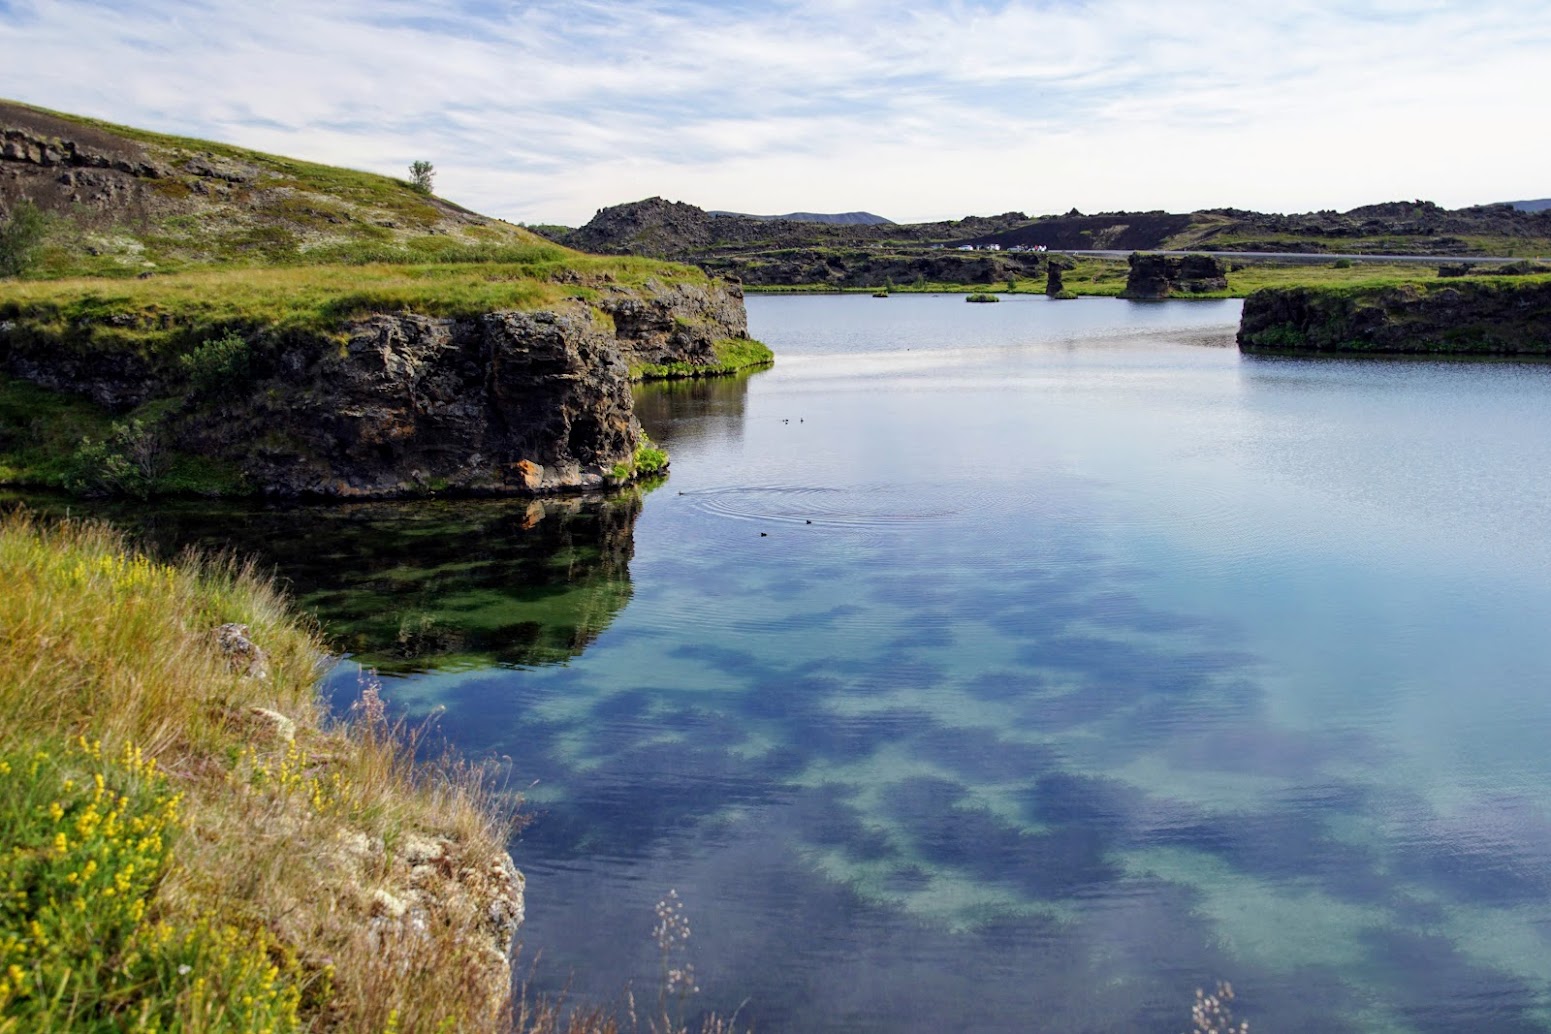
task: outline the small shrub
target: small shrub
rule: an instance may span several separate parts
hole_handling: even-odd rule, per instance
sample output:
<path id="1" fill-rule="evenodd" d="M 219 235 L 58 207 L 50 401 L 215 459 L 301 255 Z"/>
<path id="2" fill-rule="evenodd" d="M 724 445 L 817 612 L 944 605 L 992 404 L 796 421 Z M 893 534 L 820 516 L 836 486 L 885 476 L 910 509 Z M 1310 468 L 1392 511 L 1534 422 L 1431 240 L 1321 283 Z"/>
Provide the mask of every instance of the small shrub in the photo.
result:
<path id="1" fill-rule="evenodd" d="M 417 160 L 409 165 L 410 177 L 410 187 L 418 193 L 428 195 L 432 194 L 432 186 L 434 175 L 434 167 L 429 161 Z"/>
<path id="2" fill-rule="evenodd" d="M 170 458 L 157 431 L 137 419 L 124 423 L 114 423 L 106 439 L 83 438 L 72 459 L 74 471 L 67 480 L 67 487 L 82 494 L 98 496 L 125 495 L 145 499 L 158 490 L 170 464 Z"/>
<path id="3" fill-rule="evenodd" d="M 27 271 L 35 262 L 47 228 L 47 217 L 29 201 L 23 199 L 14 206 L 6 219 L 0 223 L 0 277 L 16 277 Z"/>
<path id="4" fill-rule="evenodd" d="M 665 451 L 648 444 L 644 444 L 635 451 L 634 462 L 635 471 L 638 476 L 648 476 L 660 473 L 668 468 L 669 458 Z"/>
<path id="5" fill-rule="evenodd" d="M 1343 258 L 1335 261 L 1331 264 L 1331 268 L 1336 269 L 1348 269 L 1353 267 L 1354 263 L 1351 259 Z"/>
<path id="6" fill-rule="evenodd" d="M 229 332 L 224 337 L 207 340 L 190 352 L 180 357 L 179 362 L 189 381 L 191 388 L 197 393 L 205 393 L 218 388 L 246 384 L 252 375 L 251 352 L 248 342 L 235 332 Z"/>
<path id="7" fill-rule="evenodd" d="M 996 294 L 991 293 L 977 292 L 967 296 L 966 301 L 973 303 L 995 303 L 1001 300 Z"/>

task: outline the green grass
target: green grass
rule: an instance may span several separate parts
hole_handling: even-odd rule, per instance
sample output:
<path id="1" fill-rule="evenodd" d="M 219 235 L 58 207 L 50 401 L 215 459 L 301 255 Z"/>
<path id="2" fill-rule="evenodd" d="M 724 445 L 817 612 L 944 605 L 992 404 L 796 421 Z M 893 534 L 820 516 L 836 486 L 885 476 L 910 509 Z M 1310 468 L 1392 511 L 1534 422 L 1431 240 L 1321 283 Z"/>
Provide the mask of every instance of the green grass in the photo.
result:
<path id="1" fill-rule="evenodd" d="M 472 316 L 499 310 L 534 310 L 595 298 L 601 285 L 643 289 L 651 283 L 704 279 L 696 269 L 644 259 L 585 256 L 541 250 L 528 262 L 330 265 L 203 269 L 130 281 L 87 278 L 13 282 L 0 285 L 0 320 L 13 322 L 12 333 L 83 351 L 128 350 L 144 356 L 179 356 L 226 334 L 338 333 L 349 321 L 373 313 L 410 313 L 441 317 Z"/>
<path id="2" fill-rule="evenodd" d="M 636 477 L 649 477 L 661 474 L 667 470 L 669 463 L 669 458 L 666 452 L 645 442 L 635 450 L 634 463 Z"/>
<path id="3" fill-rule="evenodd" d="M 144 480 L 111 460 L 116 455 L 127 462 L 120 433 L 138 422 L 153 427 L 168 405 L 166 401 L 152 402 L 119 419 L 88 400 L 59 393 L 22 381 L 0 375 L 0 484 L 27 485 L 96 494 L 231 496 L 250 491 L 238 469 L 221 461 L 171 450 L 164 450 L 150 467 L 151 474 Z"/>
<path id="4" fill-rule="evenodd" d="M 966 301 L 972 303 L 995 303 L 1001 300 L 999 296 L 993 293 L 978 292 L 969 294 L 966 298 Z"/>
<path id="5" fill-rule="evenodd" d="M 642 479 L 655 479 L 665 474 L 669 466 L 669 457 L 665 450 L 653 446 L 643 431 L 642 444 L 637 447 L 630 461 L 617 463 L 611 468 L 609 476 L 613 481 L 620 482 Z"/>
<path id="6" fill-rule="evenodd" d="M 82 139 L 104 132 L 117 140 L 85 142 L 130 151 L 138 145 L 159 170 L 158 178 L 125 179 L 127 188 L 144 196 L 120 209 L 63 211 L 53 218 L 32 277 L 89 276 L 130 278 L 146 271 L 164 273 L 215 265 L 528 261 L 535 254 L 558 258 L 575 254 L 522 228 L 467 211 L 447 201 L 416 192 L 407 180 L 273 155 L 218 142 L 183 138 L 0 100 L 19 109 L 18 121 L 25 121 L 27 110 L 90 130 Z M 241 179 L 233 183 L 199 174 L 198 166 L 214 162 Z"/>
<path id="7" fill-rule="evenodd" d="M 672 380 L 731 375 L 744 370 L 771 365 L 774 361 L 774 354 L 765 344 L 750 338 L 726 338 L 713 345 L 713 362 L 701 365 L 679 362 L 664 364 L 633 364 L 629 374 L 633 380 Z"/>

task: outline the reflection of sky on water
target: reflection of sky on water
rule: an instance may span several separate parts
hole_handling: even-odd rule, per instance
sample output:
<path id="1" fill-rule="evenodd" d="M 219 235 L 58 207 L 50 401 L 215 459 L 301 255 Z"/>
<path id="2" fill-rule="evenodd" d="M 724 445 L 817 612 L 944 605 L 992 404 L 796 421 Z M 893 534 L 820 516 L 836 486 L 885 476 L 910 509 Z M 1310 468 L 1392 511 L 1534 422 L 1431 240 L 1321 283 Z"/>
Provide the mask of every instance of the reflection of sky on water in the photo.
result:
<path id="1" fill-rule="evenodd" d="M 1181 1029 L 1193 987 L 1227 977 L 1261 1030 L 1544 1029 L 1551 978 L 1551 819 L 1540 692 L 1549 657 L 1537 630 L 1551 613 L 1545 483 L 1526 476 L 1551 450 L 1540 368 L 1349 364 L 1278 366 L 1198 343 L 1229 336 L 1232 305 L 1151 307 L 1014 300 L 978 330 L 950 300 L 754 299 L 750 316 L 785 361 L 744 383 L 657 400 L 645 410 L 676 441 L 671 482 L 648 501 L 637 528 L 632 601 L 584 655 L 562 669 L 476 673 L 403 694 L 449 705 L 443 727 L 457 743 L 512 754 L 537 811 L 517 847 L 532 893 L 527 944 L 543 950 L 552 981 L 607 999 L 629 979 L 651 987 L 657 961 L 645 935 L 653 900 L 675 886 L 691 912 L 705 1005 L 743 1011 L 763 1029 Z M 1430 516 L 1473 521 L 1468 541 Z"/>

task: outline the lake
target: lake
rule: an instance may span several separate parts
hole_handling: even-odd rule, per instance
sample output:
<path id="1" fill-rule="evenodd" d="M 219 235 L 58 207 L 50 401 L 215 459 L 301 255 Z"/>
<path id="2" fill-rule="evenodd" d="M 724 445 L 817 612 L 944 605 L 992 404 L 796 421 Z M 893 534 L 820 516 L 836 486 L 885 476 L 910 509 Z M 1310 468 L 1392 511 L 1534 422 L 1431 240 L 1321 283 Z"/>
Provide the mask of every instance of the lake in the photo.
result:
<path id="1" fill-rule="evenodd" d="M 241 512 L 190 503 L 122 516 L 163 542 L 233 542 L 271 562 L 352 656 L 327 682 L 340 705 L 359 691 L 358 662 L 380 670 L 389 702 L 436 725 L 464 753 L 497 759 L 530 818 L 512 849 L 529 882 L 523 966 L 539 955 L 534 984 L 584 1002 L 656 1001 L 664 967 L 691 961 L 700 991 L 673 1009 L 734 1013 L 760 1031 L 1185 1030 L 1195 989 L 1229 979 L 1254 1031 L 1551 1029 L 1551 365 L 1528 363 L 1244 357 L 1233 347 L 1238 301 L 1147 303 L 1009 296 L 999 305 L 966 305 L 960 296 L 751 296 L 750 332 L 776 350 L 777 366 L 741 379 L 639 388 L 642 422 L 673 457 L 665 484 L 611 501 L 437 502 Z M 653 937 L 653 907 L 674 890 L 693 933 L 665 959 Z"/>

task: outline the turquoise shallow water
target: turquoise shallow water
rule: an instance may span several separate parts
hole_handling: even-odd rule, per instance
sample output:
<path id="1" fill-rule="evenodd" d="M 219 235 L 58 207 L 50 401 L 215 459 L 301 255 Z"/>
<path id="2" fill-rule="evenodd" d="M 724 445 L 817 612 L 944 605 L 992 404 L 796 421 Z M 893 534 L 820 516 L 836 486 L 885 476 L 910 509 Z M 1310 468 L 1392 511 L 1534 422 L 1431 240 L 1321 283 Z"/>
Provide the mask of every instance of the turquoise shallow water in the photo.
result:
<path id="1" fill-rule="evenodd" d="M 530 883 L 525 957 L 542 954 L 536 982 L 583 1000 L 655 999 L 661 967 L 651 906 L 674 888 L 693 923 L 687 951 L 702 989 L 686 1009 L 737 1010 L 759 1030 L 1184 1030 L 1194 988 L 1231 979 L 1254 1030 L 1539 1031 L 1551 1027 L 1551 480 L 1551 365 L 1241 357 L 1231 345 L 1238 303 L 1053 302 L 1027 296 L 974 307 L 955 297 L 751 297 L 751 331 L 777 350 L 778 366 L 738 381 L 642 388 L 639 412 L 674 460 L 665 486 L 604 505 L 442 504 L 245 513 L 169 508 L 139 519 L 167 542 L 231 539 L 268 557 L 348 649 L 387 672 L 387 696 L 415 715 L 443 707 L 438 725 L 464 751 L 502 757 L 533 818 L 513 847 Z M 357 690 L 347 663 L 331 679 L 342 702 Z"/>
<path id="2" fill-rule="evenodd" d="M 1230 346 L 1237 304 L 1052 303 L 1031 297 L 972 307 L 955 298 L 751 298 L 751 328 L 782 357 L 776 368 L 742 382 L 645 391 L 643 414 L 675 458 L 670 483 L 647 499 L 635 531 L 631 602 L 584 654 L 562 667 L 443 676 L 409 692 L 445 703 L 454 740 L 512 754 L 532 789 L 537 818 L 517 846 L 533 888 L 527 939 L 580 992 L 608 996 L 627 978 L 653 987 L 657 956 L 645 933 L 649 905 L 672 886 L 693 916 L 703 1005 L 737 1007 L 765 1030 L 1181 1029 L 1193 987 L 1230 978 L 1259 1030 L 1542 1028 L 1551 1012 L 1551 822 L 1547 752 L 1551 534 L 1547 366 L 1243 358 Z"/>

